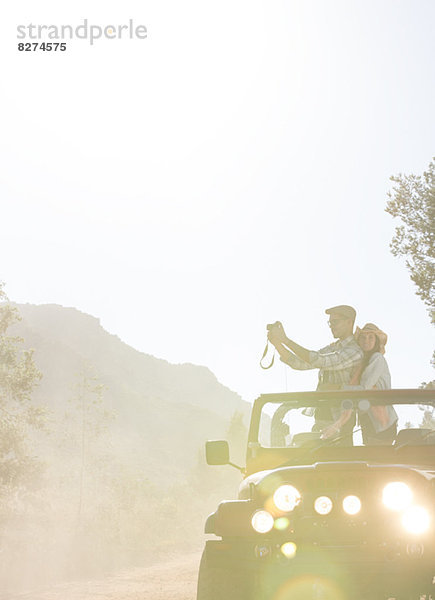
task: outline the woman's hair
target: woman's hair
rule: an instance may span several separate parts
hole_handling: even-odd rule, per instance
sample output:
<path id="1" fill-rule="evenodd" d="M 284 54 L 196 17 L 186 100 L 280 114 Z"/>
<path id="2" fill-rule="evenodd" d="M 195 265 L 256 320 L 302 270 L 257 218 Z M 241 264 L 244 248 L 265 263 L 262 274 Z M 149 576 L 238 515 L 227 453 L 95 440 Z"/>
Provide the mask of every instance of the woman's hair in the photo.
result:
<path id="1" fill-rule="evenodd" d="M 368 351 L 367 353 L 373 354 L 375 352 L 379 352 L 380 350 L 380 341 L 378 337 L 379 336 L 375 336 L 375 344 L 372 350 Z"/>
<path id="2" fill-rule="evenodd" d="M 357 327 L 355 334 L 355 338 L 357 342 L 361 333 L 373 333 L 375 336 L 375 344 L 372 350 L 365 352 L 364 353 L 361 365 L 362 371 L 366 368 L 369 362 L 372 355 L 376 352 L 383 354 L 385 353 L 385 345 L 388 339 L 387 335 L 374 324 L 372 323 L 366 323 L 362 329 Z"/>
<path id="3" fill-rule="evenodd" d="M 376 335 L 375 338 L 375 343 L 374 347 L 370 350 L 364 352 L 362 362 L 362 366 L 363 370 L 366 368 L 369 362 L 372 355 L 376 352 L 380 352 L 380 343 L 379 339 Z"/>

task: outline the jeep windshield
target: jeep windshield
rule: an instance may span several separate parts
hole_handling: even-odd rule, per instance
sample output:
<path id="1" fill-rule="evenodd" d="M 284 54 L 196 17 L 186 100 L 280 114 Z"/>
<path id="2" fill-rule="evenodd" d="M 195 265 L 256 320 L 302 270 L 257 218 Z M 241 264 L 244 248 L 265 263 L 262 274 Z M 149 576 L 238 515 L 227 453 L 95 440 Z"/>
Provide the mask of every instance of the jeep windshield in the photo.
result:
<path id="1" fill-rule="evenodd" d="M 288 464 L 308 464 L 321 461 L 340 461 L 344 460 L 372 462 L 401 463 L 435 467 L 435 390 L 390 390 L 382 391 L 372 390 L 368 391 L 310 392 L 279 394 L 266 394 L 257 399 L 254 406 L 249 437 L 247 463 L 249 473 Z"/>

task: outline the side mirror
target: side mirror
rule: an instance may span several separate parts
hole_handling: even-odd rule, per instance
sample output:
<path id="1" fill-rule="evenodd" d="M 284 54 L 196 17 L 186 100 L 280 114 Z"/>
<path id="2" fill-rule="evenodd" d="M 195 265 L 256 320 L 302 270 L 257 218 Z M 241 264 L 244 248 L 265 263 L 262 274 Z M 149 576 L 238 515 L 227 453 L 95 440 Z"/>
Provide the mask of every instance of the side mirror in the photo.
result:
<path id="1" fill-rule="evenodd" d="M 225 465 L 229 464 L 229 446 L 227 440 L 217 440 L 213 441 L 206 441 L 206 461 L 208 465 Z"/>

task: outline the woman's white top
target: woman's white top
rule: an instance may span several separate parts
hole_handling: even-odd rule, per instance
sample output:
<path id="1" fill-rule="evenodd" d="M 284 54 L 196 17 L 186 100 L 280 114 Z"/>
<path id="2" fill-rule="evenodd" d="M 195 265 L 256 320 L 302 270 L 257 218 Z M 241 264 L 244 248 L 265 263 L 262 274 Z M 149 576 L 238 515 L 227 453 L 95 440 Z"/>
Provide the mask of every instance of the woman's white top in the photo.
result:
<path id="1" fill-rule="evenodd" d="M 375 388 L 381 390 L 391 389 L 391 377 L 387 362 L 382 354 L 378 352 L 374 352 L 370 358 L 368 363 L 361 376 L 359 385 L 349 385 L 343 386 L 344 389 L 353 390 L 367 390 Z M 388 417 L 388 421 L 386 425 L 382 425 L 378 419 L 374 415 L 369 408 L 368 414 L 372 422 L 376 432 L 379 433 L 389 428 L 394 422 L 398 420 L 398 416 L 393 406 L 386 406 Z"/>
<path id="2" fill-rule="evenodd" d="M 391 389 L 391 377 L 387 362 L 382 354 L 378 352 L 374 352 L 370 358 L 370 359 L 360 378 L 360 385 L 357 389 L 371 389 L 375 388 L 380 390 Z"/>

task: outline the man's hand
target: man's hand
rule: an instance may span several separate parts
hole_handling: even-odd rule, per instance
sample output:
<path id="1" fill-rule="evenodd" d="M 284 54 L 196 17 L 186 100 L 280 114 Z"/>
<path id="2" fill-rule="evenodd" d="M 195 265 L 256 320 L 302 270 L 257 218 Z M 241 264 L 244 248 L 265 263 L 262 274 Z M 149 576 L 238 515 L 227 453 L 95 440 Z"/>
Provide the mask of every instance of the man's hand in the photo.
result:
<path id="1" fill-rule="evenodd" d="M 338 420 L 334 423 L 330 425 L 323 429 L 320 437 L 323 440 L 329 439 L 336 436 L 340 433 L 342 427 L 349 419 L 353 411 L 350 409 L 346 409 L 342 411 L 342 412 Z"/>
<path id="2" fill-rule="evenodd" d="M 334 424 L 328 426 L 322 430 L 321 434 L 320 439 L 323 440 L 329 439 L 338 435 L 340 431 L 340 427 L 338 423 L 334 423 Z"/>
<path id="3" fill-rule="evenodd" d="M 268 330 L 268 340 L 274 345 L 284 362 L 286 362 L 285 355 L 289 353 L 289 351 L 305 362 L 309 363 L 310 357 L 310 353 L 309 351 L 288 338 L 281 323 L 278 322 Z"/>
<path id="4" fill-rule="evenodd" d="M 277 325 L 268 330 L 267 337 L 270 342 L 275 346 L 285 343 L 287 339 L 283 326 L 281 324 Z"/>

